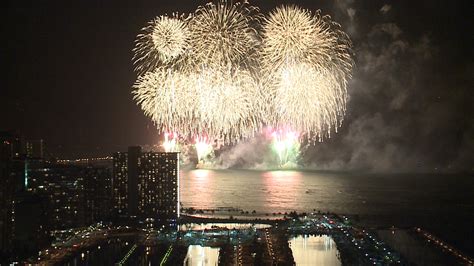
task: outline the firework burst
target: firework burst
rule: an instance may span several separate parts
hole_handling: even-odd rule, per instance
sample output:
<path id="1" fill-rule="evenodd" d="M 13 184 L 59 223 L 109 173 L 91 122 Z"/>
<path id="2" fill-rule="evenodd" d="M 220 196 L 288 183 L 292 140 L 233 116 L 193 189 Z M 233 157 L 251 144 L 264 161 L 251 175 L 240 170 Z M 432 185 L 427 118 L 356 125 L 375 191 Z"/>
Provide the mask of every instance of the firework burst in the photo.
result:
<path id="1" fill-rule="evenodd" d="M 277 74 L 280 77 L 276 86 L 275 97 L 275 123 L 279 128 L 284 127 L 288 127 L 295 129 L 299 132 L 312 133 L 321 140 L 324 135 L 330 136 L 332 130 L 336 131 L 342 121 L 346 106 L 346 99 L 347 97 L 345 87 L 338 83 L 338 78 L 334 76 L 330 71 L 324 72 L 304 63 L 287 66 L 281 69 Z"/>
<path id="2" fill-rule="evenodd" d="M 263 64 L 266 70 L 278 69 L 284 65 L 302 62 L 309 62 L 313 67 L 323 68 L 327 68 L 331 66 L 335 66 L 342 72 L 349 74 L 352 68 L 351 49 L 351 42 L 347 35 L 341 30 L 340 25 L 332 21 L 329 16 L 322 16 L 319 10 L 314 14 L 309 11 L 296 6 L 281 6 L 274 10 L 264 22 L 262 35 L 263 41 L 261 52 Z"/>
<path id="3" fill-rule="evenodd" d="M 161 67 L 138 78 L 133 91 L 134 98 L 147 116 L 151 118 L 159 127 L 161 132 L 178 132 L 182 136 L 189 139 L 204 134 L 211 139 L 221 139 L 227 142 L 233 142 L 252 133 L 258 122 L 258 106 L 260 106 L 257 85 L 249 73 L 241 70 L 224 72 L 215 70 L 209 70 L 198 73 L 185 73 Z"/>
<path id="4" fill-rule="evenodd" d="M 205 67 L 228 66 L 238 66 L 252 59 L 251 55 L 255 50 L 259 43 L 259 34 L 255 27 L 259 24 L 260 15 L 257 8 L 250 5 L 246 2 L 237 2 L 234 4 L 225 0 L 221 0 L 216 3 L 209 3 L 197 9 L 190 23 L 191 35 L 193 40 L 192 45 L 192 52 L 194 57 L 200 65 Z"/>
<path id="5" fill-rule="evenodd" d="M 166 16 L 160 16 L 149 22 L 149 26 L 142 28 L 142 33 L 137 36 L 136 44 L 134 50 L 134 56 L 133 60 L 135 65 L 135 70 L 140 74 L 155 70 L 158 66 L 168 64 L 173 64 L 176 66 L 179 61 L 184 59 L 185 55 L 189 48 L 190 42 L 190 31 L 188 27 L 189 18 L 182 16 L 174 15 L 170 17 Z"/>
<path id="6" fill-rule="evenodd" d="M 206 69 L 201 75 L 198 81 L 198 94 L 200 98 L 199 112 L 202 123 L 208 130 L 207 134 L 217 139 L 221 139 L 227 142 L 233 142 L 252 133 L 257 126 L 259 113 L 258 108 L 260 106 L 258 85 L 248 71 L 242 70 L 230 71 L 232 70 L 222 70 Z"/>
<path id="7" fill-rule="evenodd" d="M 204 135 L 209 141 L 235 142 L 251 136 L 265 125 L 291 132 L 299 132 L 298 137 L 323 140 L 340 126 L 346 111 L 347 95 L 347 82 L 350 78 L 353 65 L 350 40 L 337 23 L 333 22 L 329 16 L 322 16 L 319 11 L 314 13 L 295 6 L 283 6 L 276 9 L 264 19 L 257 8 L 247 2 L 219 0 L 200 7 L 188 17 L 175 15 L 158 17 L 149 23 L 138 36 L 134 50 L 134 65 L 139 76 L 133 88 L 133 97 L 145 114 L 153 120 L 161 132 L 177 132 L 180 138 L 191 142 Z"/>
<path id="8" fill-rule="evenodd" d="M 196 86 L 194 84 L 195 79 L 192 79 L 194 75 L 161 67 L 152 72 L 149 72 L 144 75 L 139 77 L 133 88 L 132 93 L 135 99 L 146 115 L 152 119 L 157 125 L 161 132 L 178 132 L 185 136 L 190 136 L 200 132 L 199 124 L 195 122 L 197 118 Z"/>
<path id="9" fill-rule="evenodd" d="M 319 11 L 314 14 L 308 11 L 295 6 L 282 6 L 273 11 L 265 21 L 263 27 L 263 41 L 261 51 L 262 69 L 265 79 L 264 89 L 268 99 L 266 100 L 268 113 L 267 122 L 277 127 L 287 127 L 300 133 L 308 138 L 321 140 L 339 127 L 345 114 L 347 98 L 346 84 L 351 74 L 352 65 L 351 52 L 351 42 L 345 33 L 341 30 L 339 25 L 331 21 L 330 16 L 321 16 Z"/>
<path id="10" fill-rule="evenodd" d="M 218 139 L 227 142 L 233 142 L 247 136 L 254 131 L 258 118 L 259 96 L 258 83 L 254 74 L 256 58 L 255 54 L 260 41 L 259 35 L 256 28 L 260 23 L 261 16 L 257 8 L 250 5 L 246 2 L 230 2 L 222 0 L 215 3 L 209 3 L 197 9 L 189 23 L 191 34 L 191 53 L 194 60 L 196 72 L 200 76 L 196 85 L 199 99 L 199 111 L 200 119 L 203 130 L 209 138 Z"/>

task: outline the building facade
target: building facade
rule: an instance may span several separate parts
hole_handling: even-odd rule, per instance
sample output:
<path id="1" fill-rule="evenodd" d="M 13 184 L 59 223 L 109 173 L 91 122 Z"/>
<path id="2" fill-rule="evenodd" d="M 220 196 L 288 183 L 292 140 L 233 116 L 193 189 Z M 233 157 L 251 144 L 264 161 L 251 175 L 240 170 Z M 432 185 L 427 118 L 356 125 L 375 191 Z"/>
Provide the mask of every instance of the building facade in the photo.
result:
<path id="1" fill-rule="evenodd" d="M 179 175 L 179 153 L 143 153 L 140 158 L 138 191 L 139 193 L 139 203 L 138 208 L 140 216 L 145 220 L 164 225 L 168 224 L 172 225 L 176 223 L 176 220 L 179 216 L 179 193 L 178 189 Z"/>
<path id="2" fill-rule="evenodd" d="M 14 199 L 13 186 L 10 177 L 10 166 L 12 150 L 11 142 L 3 139 L 0 143 L 0 265 L 9 257 L 12 249 L 13 227 L 14 220 L 13 215 L 13 209 Z"/>
<path id="3" fill-rule="evenodd" d="M 111 193 L 111 174 L 109 169 L 98 167 L 89 167 L 70 165 L 51 165 L 47 164 L 42 167 L 30 169 L 28 191 L 42 196 L 48 199 L 47 212 L 48 221 L 47 225 L 50 230 L 59 230 L 87 226 L 93 223 L 103 221 L 107 219 L 110 211 Z"/>
<path id="4" fill-rule="evenodd" d="M 113 155 L 113 161 L 112 184 L 112 204 L 114 209 L 118 215 L 123 215 L 127 214 L 128 206 L 127 198 L 128 192 L 128 153 L 118 152 Z"/>
<path id="5" fill-rule="evenodd" d="M 23 136 L 15 132 L 6 131 L 6 132 L 2 131 L 1 133 L 0 131 L 0 141 L 4 146 L 2 147 L 4 155 L 5 156 L 11 159 L 20 157 L 25 154 L 25 140 Z"/>
<path id="6" fill-rule="evenodd" d="M 45 150 L 44 146 L 44 141 L 41 139 L 37 140 L 27 140 L 26 143 L 26 154 L 28 158 L 33 158 L 40 159 L 44 158 L 44 154 Z"/>
<path id="7" fill-rule="evenodd" d="M 141 152 L 140 147 L 130 147 L 128 153 L 114 153 L 113 176 L 113 204 L 117 212 L 122 215 L 129 217 L 137 217 L 139 221 L 158 226 L 158 225 L 175 227 L 179 213 L 179 153 L 149 152 Z"/>

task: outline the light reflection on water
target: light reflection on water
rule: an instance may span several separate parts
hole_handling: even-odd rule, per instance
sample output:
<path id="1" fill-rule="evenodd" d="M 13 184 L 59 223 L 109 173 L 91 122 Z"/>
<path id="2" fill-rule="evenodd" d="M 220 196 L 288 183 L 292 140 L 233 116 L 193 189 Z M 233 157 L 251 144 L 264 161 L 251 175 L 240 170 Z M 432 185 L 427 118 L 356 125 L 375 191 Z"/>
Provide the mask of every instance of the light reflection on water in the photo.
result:
<path id="1" fill-rule="evenodd" d="M 255 228 L 256 229 L 261 229 L 270 228 L 271 226 L 272 225 L 264 224 L 253 224 L 247 223 L 249 224 L 241 223 L 203 223 L 199 224 L 195 223 L 190 223 L 192 224 L 184 224 L 180 226 L 180 230 L 183 231 L 187 231 L 191 230 L 195 231 L 208 230 L 220 228 L 223 229 L 223 228 L 231 230 L 238 230 Z"/>
<path id="2" fill-rule="evenodd" d="M 261 177 L 263 181 L 264 190 L 263 191 L 265 194 L 265 201 L 264 208 L 269 211 L 281 209 L 280 206 L 297 206 L 298 204 L 299 194 L 298 190 L 302 185 L 301 183 L 302 179 L 301 173 L 296 171 L 267 171 L 261 173 Z"/>
<path id="3" fill-rule="evenodd" d="M 296 265 L 341 265 L 339 258 L 339 253 L 336 247 L 334 240 L 330 237 L 325 235 L 321 236 L 302 236 L 300 235 L 289 240 L 290 245 Z"/>
<path id="4" fill-rule="evenodd" d="M 181 200 L 184 207 L 193 207 L 199 209 L 208 209 L 222 207 L 229 207 L 240 208 L 248 211 L 267 212 L 312 211 L 313 209 L 345 214 L 370 215 L 378 215 L 382 214 L 394 216 L 422 213 L 434 213 L 435 211 L 448 210 L 455 206 L 458 213 L 469 214 L 474 206 L 471 193 L 474 188 L 474 184 L 469 176 L 418 175 L 401 175 L 330 173 L 305 171 L 264 171 L 242 170 L 201 170 L 183 171 L 180 176 L 181 180 L 180 184 Z M 421 187 L 424 193 L 419 193 Z"/>
<path id="5" fill-rule="evenodd" d="M 214 173 L 210 170 L 200 169 L 198 169 L 191 172 L 189 173 L 194 177 L 200 179 L 208 178 L 209 176 L 213 174 Z"/>
<path id="6" fill-rule="evenodd" d="M 220 248 L 204 247 L 197 245 L 190 245 L 183 265 L 186 266 L 213 266 L 218 265 L 219 252 Z"/>

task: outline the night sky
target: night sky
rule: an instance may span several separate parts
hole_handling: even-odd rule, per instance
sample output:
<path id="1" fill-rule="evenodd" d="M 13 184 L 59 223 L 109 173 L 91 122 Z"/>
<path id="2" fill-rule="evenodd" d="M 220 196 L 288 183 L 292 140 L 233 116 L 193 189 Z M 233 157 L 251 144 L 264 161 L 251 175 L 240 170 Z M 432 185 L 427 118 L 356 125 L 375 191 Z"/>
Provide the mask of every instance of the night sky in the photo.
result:
<path id="1" fill-rule="evenodd" d="M 312 10 L 320 9 L 340 23 L 353 40 L 356 66 L 353 79 L 349 85 L 350 100 L 346 118 L 340 132 L 324 143 L 307 149 L 304 158 L 305 163 L 319 169 L 391 171 L 395 170 L 414 171 L 472 171 L 474 163 L 473 28 L 471 1 L 335 1 L 251 1 L 265 13 L 282 3 L 294 3 Z M 130 92 L 136 77 L 131 60 L 134 39 L 144 25 L 155 16 L 175 11 L 190 12 L 205 1 L 158 0 L 152 1 L 8 1 L 3 3 L 1 55 L 3 82 L 0 90 L 1 130 L 16 130 L 31 139 L 43 138 L 53 156 L 67 158 L 106 155 L 131 145 L 157 143 L 160 137 L 153 124 L 133 102 Z"/>

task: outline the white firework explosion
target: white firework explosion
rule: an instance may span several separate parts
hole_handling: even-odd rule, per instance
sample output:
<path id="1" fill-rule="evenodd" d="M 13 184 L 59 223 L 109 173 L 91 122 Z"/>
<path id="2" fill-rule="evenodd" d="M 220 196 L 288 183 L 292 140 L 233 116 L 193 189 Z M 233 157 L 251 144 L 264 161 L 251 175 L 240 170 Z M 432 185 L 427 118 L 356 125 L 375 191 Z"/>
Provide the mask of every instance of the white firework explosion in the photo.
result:
<path id="1" fill-rule="evenodd" d="M 149 71 L 152 71 L 161 65 L 172 64 L 175 66 L 179 65 L 184 58 L 190 47 L 190 31 L 188 27 L 188 18 L 175 15 L 171 17 L 165 16 L 160 16 L 149 22 L 148 26 L 142 29 L 142 33 L 137 36 L 136 45 L 134 49 L 134 63 L 136 67 L 135 69 L 138 73 L 143 74 Z"/>
<path id="2" fill-rule="evenodd" d="M 265 21 L 263 27 L 263 41 L 261 50 L 262 70 L 265 83 L 264 89 L 266 97 L 267 113 L 266 122 L 274 126 L 292 130 L 307 138 L 322 141 L 325 136 L 329 137 L 332 130 L 337 131 L 345 115 L 347 99 L 347 81 L 350 77 L 353 63 L 351 57 L 351 42 L 345 33 L 341 30 L 339 25 L 331 21 L 330 16 L 321 16 L 319 11 L 314 14 L 308 11 L 295 6 L 282 6 L 273 11 Z"/>

